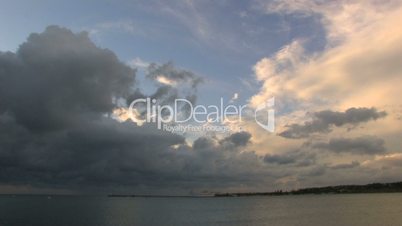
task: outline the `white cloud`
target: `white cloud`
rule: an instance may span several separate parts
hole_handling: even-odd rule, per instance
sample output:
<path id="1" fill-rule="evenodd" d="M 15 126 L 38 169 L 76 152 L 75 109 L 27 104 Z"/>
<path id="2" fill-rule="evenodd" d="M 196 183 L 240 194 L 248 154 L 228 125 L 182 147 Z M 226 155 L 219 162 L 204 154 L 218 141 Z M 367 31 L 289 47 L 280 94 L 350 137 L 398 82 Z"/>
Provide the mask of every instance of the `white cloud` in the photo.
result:
<path id="1" fill-rule="evenodd" d="M 165 76 L 161 75 L 161 76 L 156 77 L 156 79 L 159 83 L 167 85 L 174 86 L 177 84 L 176 81 L 170 79 Z"/>
<path id="2" fill-rule="evenodd" d="M 234 93 L 233 97 L 230 99 L 229 103 L 233 103 L 235 101 L 239 98 L 239 94 L 238 93 Z"/>
<path id="3" fill-rule="evenodd" d="M 326 30 L 328 45 L 321 53 L 310 55 L 304 51 L 304 42 L 300 40 L 294 40 L 275 54 L 261 59 L 254 65 L 255 78 L 262 83 L 262 87 L 250 100 L 250 106 L 257 106 L 273 96 L 276 101 L 276 127 L 278 132 L 282 131 L 286 125 L 305 122 L 309 117 L 309 113 L 321 110 L 330 109 L 336 111 L 343 111 L 352 107 L 375 107 L 380 110 L 385 110 L 389 115 L 381 120 L 367 123 L 349 130 L 345 128 L 334 129 L 330 134 L 321 134 L 309 138 L 308 142 L 339 136 L 346 137 L 368 135 L 377 136 L 385 140 L 387 150 L 399 150 L 401 136 L 402 121 L 398 119 L 400 113 L 392 112 L 400 103 L 402 92 L 397 84 L 402 84 L 402 66 L 400 62 L 402 58 L 402 32 L 398 23 L 402 20 L 402 9 L 398 1 L 388 1 L 384 3 L 377 1 L 338 1 L 327 4 L 323 1 L 298 1 L 287 0 L 264 3 L 266 13 L 300 13 L 306 15 L 321 15 L 322 23 Z M 302 148 L 303 144 L 299 141 L 287 140 L 263 132 L 250 121 L 241 127 L 249 129 L 252 135 L 253 149 L 260 153 L 282 153 L 288 150 Z M 324 163 L 330 165 L 350 161 L 351 156 L 326 153 L 318 158 L 319 164 Z M 358 156 L 359 161 L 369 161 L 371 157 Z M 349 176 L 355 179 L 364 172 L 357 173 Z M 395 173 L 386 171 L 387 175 L 394 178 Z M 381 161 L 386 165 L 389 161 Z"/>
<path id="4" fill-rule="evenodd" d="M 401 21 L 402 9 L 392 9 L 387 14 L 381 13 L 381 19 L 375 20 L 378 16 L 373 16 L 374 23 L 364 22 L 365 26 L 352 25 L 354 33 L 343 33 L 344 41 L 336 46 L 327 48 L 323 53 L 313 56 L 306 55 L 303 51 L 303 43 L 298 41 L 293 42 L 271 57 L 261 59 L 254 67 L 255 75 L 257 80 L 263 81 L 263 86 L 259 93 L 251 98 L 251 104 L 255 106 L 273 95 L 282 102 L 288 101 L 290 105 L 294 106 L 294 100 L 304 107 L 309 106 L 311 111 L 315 107 L 321 108 L 330 107 L 343 110 L 349 107 L 360 106 L 370 107 L 374 106 L 393 105 L 399 103 L 398 95 L 401 91 L 394 85 L 402 83 L 402 67 L 399 61 L 402 57 L 402 31 L 398 28 L 397 21 Z M 338 7 L 334 11 L 339 11 L 339 7 L 345 10 L 340 13 L 346 15 L 353 14 L 355 18 L 360 16 L 360 11 L 349 12 L 349 3 Z M 320 11 L 325 17 L 329 17 L 335 13 L 330 11 L 331 7 L 321 9 L 319 4 Z M 327 29 L 336 31 L 338 27 L 350 25 L 340 22 Z M 362 20 L 373 22 L 365 18 L 365 15 L 361 15 Z M 369 7 L 367 11 L 375 10 Z M 327 36 L 332 36 L 330 31 Z M 284 1 L 286 4 L 291 1 Z M 292 8 L 288 10 L 297 10 Z M 313 11 L 317 10 L 313 7 Z"/>
<path id="5" fill-rule="evenodd" d="M 128 62 L 128 65 L 133 68 L 138 68 L 142 69 L 147 68 L 150 64 L 149 62 L 145 61 L 142 59 L 138 57 L 137 57 L 133 59 Z"/>

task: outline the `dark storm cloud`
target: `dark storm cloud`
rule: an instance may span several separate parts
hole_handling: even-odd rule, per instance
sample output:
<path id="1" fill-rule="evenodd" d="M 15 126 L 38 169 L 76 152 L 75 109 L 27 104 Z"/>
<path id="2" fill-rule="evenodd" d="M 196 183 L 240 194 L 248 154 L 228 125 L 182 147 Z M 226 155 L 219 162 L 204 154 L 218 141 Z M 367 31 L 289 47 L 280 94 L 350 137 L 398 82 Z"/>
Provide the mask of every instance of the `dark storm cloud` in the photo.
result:
<path id="1" fill-rule="evenodd" d="M 316 156 L 314 153 L 310 153 L 305 151 L 298 150 L 296 151 L 291 151 L 286 153 L 280 154 L 268 154 L 264 156 L 264 161 L 269 164 L 286 165 L 291 165 L 300 166 L 300 167 L 313 165 L 316 161 Z"/>
<path id="2" fill-rule="evenodd" d="M 209 149 L 213 147 L 214 145 L 214 141 L 208 138 L 204 137 L 201 137 L 199 138 L 193 142 L 193 149 L 198 150 L 205 149 Z"/>
<path id="3" fill-rule="evenodd" d="M 308 137 L 311 133 L 326 133 L 330 132 L 332 126 L 338 127 L 346 125 L 355 125 L 384 117 L 387 115 L 385 111 L 379 111 L 374 108 L 350 108 L 343 112 L 339 112 L 327 110 L 314 113 L 312 121 L 308 121 L 303 124 L 293 124 L 288 126 L 287 125 L 288 129 L 278 134 L 283 137 L 296 139 Z"/>
<path id="4" fill-rule="evenodd" d="M 337 153 L 365 154 L 378 154 L 383 153 L 387 150 L 384 146 L 384 140 L 373 136 L 361 136 L 363 137 L 351 138 L 334 138 L 330 139 L 328 143 L 321 142 L 313 144 L 312 145 L 313 148 L 329 150 L 329 151 Z"/>
<path id="5" fill-rule="evenodd" d="M 296 156 L 292 155 L 274 155 L 268 154 L 264 157 L 264 161 L 268 163 L 274 163 L 282 165 L 283 164 L 289 164 L 293 163 L 297 160 Z"/>
<path id="6" fill-rule="evenodd" d="M 70 128 L 66 128 L 62 131 L 53 131 L 45 134 L 31 133 L 21 126 L 10 121 L 1 120 L 1 160 L 2 170 L 0 176 L 1 182 L 18 183 L 46 184 L 55 185 L 109 185 L 113 184 L 128 185 L 134 185 L 145 182 L 156 173 L 153 164 L 159 164 L 171 145 L 183 143 L 183 137 L 161 133 L 150 127 L 137 127 L 130 123 L 119 124 L 106 118 Z"/>
<path id="7" fill-rule="evenodd" d="M 135 85 L 135 71 L 120 62 L 110 50 L 99 48 L 92 43 L 86 33 L 73 33 L 68 29 L 52 26 L 39 34 L 31 34 L 26 42 L 22 44 L 16 53 L 0 53 L 0 185 L 27 185 L 31 186 L 82 190 L 87 188 L 96 189 L 118 188 L 127 186 L 131 189 L 162 189 L 172 188 L 189 189 L 202 186 L 236 186 L 251 183 L 257 176 L 265 180 L 268 176 L 262 172 L 262 159 L 253 152 L 243 151 L 251 136 L 246 133 L 234 134 L 223 139 L 200 138 L 191 146 L 186 143 L 184 137 L 159 130 L 152 124 L 146 124 L 140 127 L 130 122 L 119 123 L 109 116 L 118 105 L 117 99 L 127 100 L 144 96 Z M 167 74 L 171 79 L 191 81 L 191 85 L 197 85 L 191 74 L 176 71 L 169 65 L 161 68 L 172 72 Z M 173 75 L 175 71 L 182 75 Z"/>
<path id="8" fill-rule="evenodd" d="M 134 71 L 119 62 L 116 56 L 109 50 L 97 48 L 90 40 L 86 33 L 74 34 L 68 30 L 53 26 L 47 28 L 43 34 L 31 34 L 27 41 L 21 45 L 16 53 L 0 53 L 0 97 L 1 95 L 0 110 L 12 114 L 17 122 L 32 130 L 45 130 L 61 128 L 67 125 L 73 124 L 88 116 L 94 117 L 109 112 L 115 107 L 114 98 L 127 96 L 134 81 L 135 77 Z"/>
<path id="9" fill-rule="evenodd" d="M 314 167 L 310 169 L 306 172 L 301 173 L 300 177 L 316 177 L 321 176 L 325 174 L 327 170 L 327 168 L 326 166 L 318 165 L 319 166 L 314 166 Z"/>
<path id="10" fill-rule="evenodd" d="M 251 137 L 251 134 L 247 132 L 244 131 L 242 132 L 235 133 L 231 135 L 225 139 L 223 140 L 229 142 L 235 145 L 236 146 L 246 146 L 248 144 Z"/>
<path id="11" fill-rule="evenodd" d="M 134 95 L 135 72 L 120 62 L 110 50 L 102 49 L 95 46 L 85 33 L 75 34 L 66 29 L 50 26 L 43 33 L 30 35 L 27 41 L 21 45 L 16 53 L 1 53 L 0 64 L 1 123 L 0 146 L 2 168 L 1 181 L 18 181 L 22 182 L 33 181 L 40 183 L 89 183 L 102 182 L 107 183 L 125 178 L 131 178 L 130 183 L 138 183 L 126 172 L 147 172 L 148 163 L 171 145 L 183 143 L 184 137 L 162 133 L 157 130 L 143 127 L 139 128 L 133 124 L 120 124 L 104 115 L 110 114 L 117 105 L 115 99 Z"/>
<path id="12" fill-rule="evenodd" d="M 350 163 L 337 164 L 330 167 L 332 169 L 350 169 L 360 166 L 360 163 L 356 161 L 354 161 Z"/>

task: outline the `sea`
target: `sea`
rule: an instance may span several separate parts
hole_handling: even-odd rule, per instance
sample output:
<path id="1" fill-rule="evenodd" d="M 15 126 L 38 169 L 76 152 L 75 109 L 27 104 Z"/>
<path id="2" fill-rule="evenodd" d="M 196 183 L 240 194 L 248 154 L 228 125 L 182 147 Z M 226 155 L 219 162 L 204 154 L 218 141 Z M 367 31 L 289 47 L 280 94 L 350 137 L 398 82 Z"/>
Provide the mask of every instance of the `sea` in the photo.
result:
<path id="1" fill-rule="evenodd" d="M 341 194 L 270 196 L 236 197 L 117 197 L 91 196 L 0 196 L 0 226 L 7 226 L 102 226 L 163 225 L 179 226 L 184 225 L 245 225 L 312 226 L 350 225 L 357 226 L 402 226 L 402 193 L 387 193 L 385 194 Z"/>

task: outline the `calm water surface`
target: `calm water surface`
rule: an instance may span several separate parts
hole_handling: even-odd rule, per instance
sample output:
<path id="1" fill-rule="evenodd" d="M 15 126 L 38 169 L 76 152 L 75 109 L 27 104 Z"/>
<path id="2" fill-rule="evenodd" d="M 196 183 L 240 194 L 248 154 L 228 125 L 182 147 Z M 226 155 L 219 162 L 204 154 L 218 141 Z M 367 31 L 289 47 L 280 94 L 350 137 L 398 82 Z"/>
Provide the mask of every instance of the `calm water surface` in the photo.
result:
<path id="1" fill-rule="evenodd" d="M 72 226 L 96 226 L 109 225 L 113 226 L 140 225 L 276 225 L 284 226 L 291 225 L 309 226 L 322 225 L 355 225 L 359 226 L 376 225 L 393 225 L 398 226 L 402 225 L 402 194 L 355 194 L 351 195 L 312 195 L 269 197 L 212 198 L 118 198 L 96 197 L 64 197 L 60 196 L 49 199 L 43 196 L 7 197 L 0 197 L 0 226 L 26 225 L 55 226 L 59 225 Z"/>

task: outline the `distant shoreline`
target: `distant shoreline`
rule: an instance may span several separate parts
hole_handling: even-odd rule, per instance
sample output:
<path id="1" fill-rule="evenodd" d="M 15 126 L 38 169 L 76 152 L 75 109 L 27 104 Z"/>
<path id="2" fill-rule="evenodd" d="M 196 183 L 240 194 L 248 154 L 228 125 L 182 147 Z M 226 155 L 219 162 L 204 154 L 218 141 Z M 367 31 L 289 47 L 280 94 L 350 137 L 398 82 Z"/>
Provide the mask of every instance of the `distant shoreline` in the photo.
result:
<path id="1" fill-rule="evenodd" d="M 256 196 L 272 196 L 293 195 L 316 194 L 356 194 L 379 193 L 402 193 L 402 182 L 395 182 L 393 183 L 374 183 L 363 185 L 345 185 L 331 186 L 319 187 L 305 188 L 296 190 L 288 191 L 284 191 L 280 190 L 272 192 L 255 192 L 233 193 L 215 193 L 213 197 L 233 197 Z"/>
<path id="2" fill-rule="evenodd" d="M 144 198 L 209 198 L 216 197 L 215 194 L 207 195 L 119 195 L 111 194 L 106 197 L 116 198 L 123 197 Z"/>
<path id="3" fill-rule="evenodd" d="M 109 197 L 135 197 L 158 198 L 200 198 L 223 197 L 238 197 L 261 196 L 273 196 L 296 195 L 302 195 L 313 194 L 317 195 L 324 194 L 362 194 L 385 193 L 402 193 L 402 182 L 394 182 L 392 183 L 374 183 L 363 185 L 342 185 L 332 186 L 318 187 L 304 188 L 296 190 L 288 191 L 284 191 L 280 190 L 272 192 L 250 192 L 228 193 L 215 193 L 208 195 L 186 195 L 182 196 L 178 195 L 123 195 L 113 194 L 107 196 Z"/>
<path id="4" fill-rule="evenodd" d="M 301 195 L 306 195 L 310 194 L 314 195 L 327 194 L 364 194 L 387 193 L 402 193 L 402 182 L 394 182 L 392 183 L 374 183 L 363 185 L 340 185 L 334 186 L 316 187 L 297 189 L 298 190 L 284 191 L 280 190 L 271 192 L 253 192 L 215 193 L 208 194 L 202 195 L 152 195 L 130 194 L 110 194 L 106 197 L 113 198 L 204 198 L 227 197 L 238 197 L 261 196 L 278 196 Z M 93 197 L 105 196 L 100 194 L 98 195 L 72 194 L 0 194 L 0 196 L 12 197 L 25 196 L 43 196 L 48 198 L 55 197 L 64 197 L 87 196 L 95 196 Z"/>

